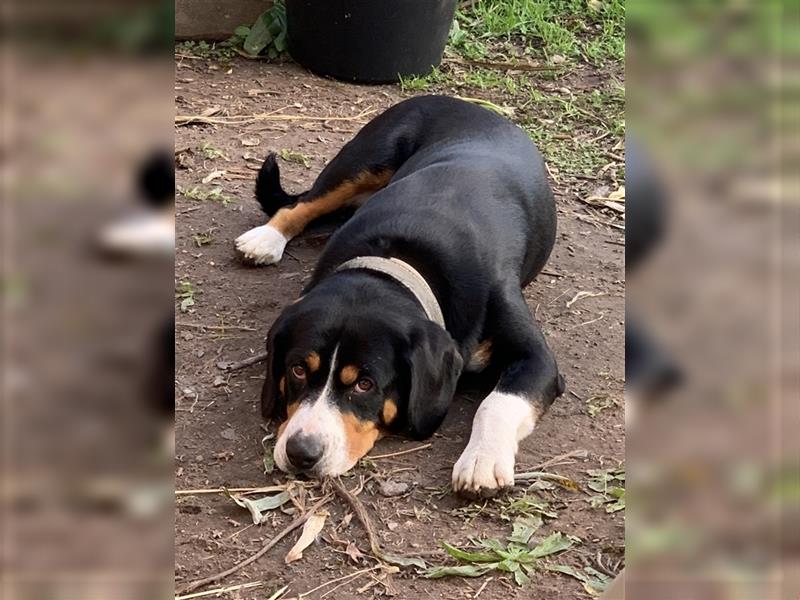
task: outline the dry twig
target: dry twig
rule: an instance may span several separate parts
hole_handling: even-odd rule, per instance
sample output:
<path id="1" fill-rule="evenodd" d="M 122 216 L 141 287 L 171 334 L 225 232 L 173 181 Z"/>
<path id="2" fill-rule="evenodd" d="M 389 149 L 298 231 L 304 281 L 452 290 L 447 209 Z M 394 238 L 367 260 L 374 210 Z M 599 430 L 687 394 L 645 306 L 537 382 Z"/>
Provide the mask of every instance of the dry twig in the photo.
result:
<path id="1" fill-rule="evenodd" d="M 225 325 L 218 326 L 199 323 L 192 323 L 176 321 L 176 326 L 194 329 L 204 329 L 218 331 L 234 330 L 255 332 L 257 329 L 245 326 Z"/>
<path id="2" fill-rule="evenodd" d="M 231 362 L 227 361 L 222 361 L 216 364 L 222 370 L 228 372 L 240 370 L 249 366 L 260 363 L 266 360 L 268 356 L 268 352 L 262 352 L 240 361 L 235 361 Z"/>
<path id="3" fill-rule="evenodd" d="M 370 460 L 377 460 L 399 456 L 407 454 L 428 448 L 432 446 L 431 442 L 416 447 L 396 452 L 381 455 L 371 456 L 368 455 L 366 458 Z"/>
<path id="4" fill-rule="evenodd" d="M 315 116 L 288 114 L 277 114 L 278 111 L 248 115 L 212 116 L 208 115 L 176 115 L 173 122 L 179 126 L 200 123 L 198 124 L 232 125 L 236 126 L 263 121 L 315 121 L 319 122 L 342 121 L 348 122 L 362 121 L 377 110 L 375 109 L 367 109 L 354 116 Z"/>
<path id="5" fill-rule="evenodd" d="M 533 467 L 533 471 L 541 471 L 557 464 L 561 464 L 561 461 L 573 458 L 585 458 L 588 456 L 588 452 L 584 449 L 578 449 L 557 456 L 550 459 Z"/>

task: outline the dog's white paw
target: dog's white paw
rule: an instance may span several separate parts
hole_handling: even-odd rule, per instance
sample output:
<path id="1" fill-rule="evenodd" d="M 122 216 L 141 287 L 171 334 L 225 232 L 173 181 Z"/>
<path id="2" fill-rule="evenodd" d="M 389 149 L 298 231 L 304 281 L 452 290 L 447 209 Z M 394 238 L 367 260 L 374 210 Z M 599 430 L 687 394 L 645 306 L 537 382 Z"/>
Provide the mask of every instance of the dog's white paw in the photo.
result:
<path id="1" fill-rule="evenodd" d="M 470 494 L 495 491 L 500 488 L 514 486 L 514 477 L 515 457 L 519 442 L 533 431 L 536 420 L 536 415 L 530 402 L 522 396 L 494 391 L 482 401 L 475 415 L 469 442 L 453 469 L 452 484 L 454 491 Z"/>
<path id="2" fill-rule="evenodd" d="M 235 242 L 236 250 L 241 254 L 243 258 L 257 265 L 266 264 L 274 264 L 280 261 L 288 241 L 282 233 L 270 225 L 263 225 L 250 230 L 238 237 Z"/>
<path id="3" fill-rule="evenodd" d="M 469 444 L 463 452 L 453 468 L 452 483 L 454 491 L 458 492 L 477 493 L 496 490 L 505 487 L 514 486 L 515 449 L 516 443 L 509 444 L 499 440 L 471 439 Z"/>

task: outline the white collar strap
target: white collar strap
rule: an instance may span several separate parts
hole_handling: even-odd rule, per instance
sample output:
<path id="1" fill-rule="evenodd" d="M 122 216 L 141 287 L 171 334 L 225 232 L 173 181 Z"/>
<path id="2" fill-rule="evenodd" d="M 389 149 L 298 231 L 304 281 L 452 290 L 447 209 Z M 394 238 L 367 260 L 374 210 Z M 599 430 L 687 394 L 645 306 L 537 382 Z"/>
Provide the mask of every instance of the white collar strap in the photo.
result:
<path id="1" fill-rule="evenodd" d="M 340 265 L 336 270 L 336 272 L 353 269 L 365 269 L 385 274 L 398 282 L 411 292 L 422 307 L 428 319 L 444 328 L 445 324 L 441 309 L 431 288 L 419 272 L 405 262 L 395 258 L 386 258 L 374 256 L 364 256 L 351 259 Z"/>

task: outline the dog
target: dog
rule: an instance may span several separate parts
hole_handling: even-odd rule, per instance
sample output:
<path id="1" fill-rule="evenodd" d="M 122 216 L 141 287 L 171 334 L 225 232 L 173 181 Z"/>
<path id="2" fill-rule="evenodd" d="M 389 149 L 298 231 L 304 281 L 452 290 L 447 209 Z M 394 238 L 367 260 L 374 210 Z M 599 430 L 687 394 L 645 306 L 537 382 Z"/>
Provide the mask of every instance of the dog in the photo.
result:
<path id="1" fill-rule="evenodd" d="M 467 446 L 453 468 L 452 483 L 455 492 L 482 493 L 513 485 L 516 450 L 565 386 L 554 356 L 520 292 L 543 268 L 554 246 L 557 216 L 542 157 L 528 135 L 503 117 L 469 102 L 441 96 L 424 96 L 402 101 L 368 123 L 323 170 L 309 191 L 293 196 L 282 189 L 275 155 L 267 157 L 256 179 L 256 197 L 270 220 L 238 237 L 234 245 L 243 258 L 256 264 L 278 263 L 288 242 L 314 220 L 341 210 L 358 208 L 350 219 L 331 236 L 301 297 L 283 311 L 268 332 L 266 377 L 261 397 L 262 416 L 280 423 L 273 457 L 279 469 L 319 477 L 347 472 L 387 432 L 422 440 L 431 436 L 445 418 L 462 372 L 496 372 L 496 385 L 478 407 Z"/>

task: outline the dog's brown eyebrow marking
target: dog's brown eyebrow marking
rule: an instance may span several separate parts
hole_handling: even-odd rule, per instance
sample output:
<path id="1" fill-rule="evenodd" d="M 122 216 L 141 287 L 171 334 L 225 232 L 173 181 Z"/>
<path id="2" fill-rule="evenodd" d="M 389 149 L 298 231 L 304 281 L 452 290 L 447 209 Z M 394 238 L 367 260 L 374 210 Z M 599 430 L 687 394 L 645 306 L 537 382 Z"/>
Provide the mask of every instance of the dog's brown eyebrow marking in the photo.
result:
<path id="1" fill-rule="evenodd" d="M 282 376 L 279 381 L 279 390 L 281 394 L 281 395 L 285 396 L 286 379 L 285 376 Z"/>
<path id="2" fill-rule="evenodd" d="M 345 432 L 345 437 L 347 442 L 348 456 L 352 462 L 366 455 L 373 446 L 379 437 L 380 433 L 375 422 L 369 421 L 363 421 L 351 413 L 343 413 L 341 417 Z"/>
<path id="3" fill-rule="evenodd" d="M 331 213 L 348 205 L 353 199 L 361 194 L 379 190 L 387 185 L 394 173 L 391 169 L 387 169 L 376 173 L 368 170 L 361 173 L 354 178 L 346 181 L 329 191 L 311 199 L 304 199 L 289 207 L 282 208 L 269 220 L 268 224 L 290 239 L 296 236 L 312 221 L 323 215 Z"/>
<path id="4" fill-rule="evenodd" d="M 317 371 L 320 367 L 321 361 L 319 354 L 316 352 L 311 352 L 306 356 L 305 361 L 309 369 L 312 373 Z"/>
<path id="5" fill-rule="evenodd" d="M 392 398 L 387 398 L 384 402 L 382 413 L 383 422 L 386 424 L 389 424 L 396 418 L 398 411 L 396 402 Z"/>
<path id="6" fill-rule="evenodd" d="M 352 385 L 357 379 L 359 374 L 359 370 L 356 366 L 352 365 L 347 365 L 341 369 L 340 377 L 341 382 L 345 385 Z"/>

